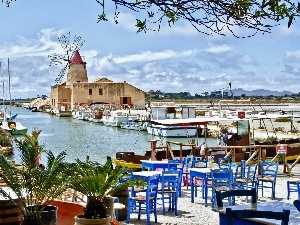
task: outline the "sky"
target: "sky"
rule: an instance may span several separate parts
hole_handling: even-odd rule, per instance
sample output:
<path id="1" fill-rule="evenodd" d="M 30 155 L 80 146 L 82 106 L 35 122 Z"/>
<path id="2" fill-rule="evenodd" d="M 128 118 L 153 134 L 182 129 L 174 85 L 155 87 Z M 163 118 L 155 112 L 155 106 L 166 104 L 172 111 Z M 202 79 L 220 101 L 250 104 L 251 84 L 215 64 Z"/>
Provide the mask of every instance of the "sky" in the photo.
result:
<path id="1" fill-rule="evenodd" d="M 55 80 L 63 66 L 49 66 L 50 62 L 48 56 L 59 50 L 59 37 L 70 32 L 72 39 L 75 35 L 80 36 L 85 41 L 79 52 L 87 63 L 88 82 L 92 82 L 101 77 L 105 77 L 115 82 L 126 82 L 144 91 L 157 90 L 168 93 L 189 92 L 193 95 L 202 93 L 228 89 L 230 82 L 233 90 L 239 88 L 249 91 L 263 89 L 275 91 L 290 91 L 294 93 L 300 93 L 299 79 L 300 75 L 300 28 L 299 21 L 294 23 L 289 29 L 286 22 L 274 28 L 271 34 L 258 34 L 250 38 L 237 38 L 230 34 L 226 36 L 208 36 L 197 31 L 186 21 L 182 20 L 171 27 L 163 26 L 159 32 L 153 31 L 136 33 L 135 20 L 141 16 L 133 11 L 120 8 L 119 24 L 115 23 L 113 19 L 114 8 L 110 1 L 105 1 L 107 9 L 106 13 L 109 21 L 97 23 L 98 15 L 102 13 L 102 7 L 95 1 L 70 0 L 66 1 L 54 0 L 43 1 L 37 0 L 15 0 L 9 8 L 0 2 L 0 60 L 1 64 L 0 77 L 4 86 L 2 95 L 7 99 L 8 75 L 7 61 L 9 57 L 9 68 L 11 80 L 11 98 L 33 98 L 39 95 L 50 95 L 51 87 L 55 84 Z M 239 27 L 234 28 L 239 33 Z"/>

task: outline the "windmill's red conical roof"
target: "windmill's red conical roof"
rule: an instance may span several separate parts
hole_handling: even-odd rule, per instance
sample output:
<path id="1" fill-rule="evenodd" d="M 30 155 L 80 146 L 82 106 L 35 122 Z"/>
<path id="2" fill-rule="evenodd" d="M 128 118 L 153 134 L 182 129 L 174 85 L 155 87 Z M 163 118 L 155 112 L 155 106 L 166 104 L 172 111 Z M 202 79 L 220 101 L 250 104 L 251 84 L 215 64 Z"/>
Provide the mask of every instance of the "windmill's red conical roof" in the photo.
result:
<path id="1" fill-rule="evenodd" d="M 81 64 L 83 61 L 80 55 L 78 50 L 76 50 L 73 55 L 70 61 L 72 65 L 73 64 Z"/>

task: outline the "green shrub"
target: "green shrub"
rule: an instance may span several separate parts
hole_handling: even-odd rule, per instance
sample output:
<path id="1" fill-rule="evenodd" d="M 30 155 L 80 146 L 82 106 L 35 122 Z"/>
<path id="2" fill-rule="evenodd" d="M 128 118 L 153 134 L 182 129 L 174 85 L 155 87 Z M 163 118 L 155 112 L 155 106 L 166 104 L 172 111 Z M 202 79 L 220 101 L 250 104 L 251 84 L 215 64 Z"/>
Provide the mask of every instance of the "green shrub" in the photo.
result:
<path id="1" fill-rule="evenodd" d="M 12 147 L 12 141 L 10 137 L 11 136 L 9 136 L 3 132 L 0 132 L 0 145 L 3 147 Z"/>
<path id="2" fill-rule="evenodd" d="M 282 127 L 279 127 L 275 128 L 276 133 L 277 132 L 280 131 L 284 131 L 284 128 Z"/>
<path id="3" fill-rule="evenodd" d="M 275 122 L 291 122 L 291 118 L 289 117 L 284 117 L 282 118 L 277 118 L 276 117 Z"/>
<path id="4" fill-rule="evenodd" d="M 277 139 L 277 137 L 275 136 L 271 136 L 267 138 L 266 137 L 265 142 L 270 142 L 278 140 Z"/>

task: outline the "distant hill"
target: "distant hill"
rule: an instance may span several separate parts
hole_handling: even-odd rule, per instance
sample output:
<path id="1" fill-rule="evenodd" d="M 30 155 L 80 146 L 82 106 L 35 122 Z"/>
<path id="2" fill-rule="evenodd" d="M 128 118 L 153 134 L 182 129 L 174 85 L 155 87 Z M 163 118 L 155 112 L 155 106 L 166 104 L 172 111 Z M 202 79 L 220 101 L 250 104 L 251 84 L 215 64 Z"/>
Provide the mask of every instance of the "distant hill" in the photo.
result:
<path id="1" fill-rule="evenodd" d="M 291 95 L 295 93 L 288 91 L 283 91 L 281 92 L 277 91 L 273 91 L 262 89 L 260 89 L 249 91 L 244 90 L 240 88 L 236 88 L 238 89 L 232 89 L 234 96 L 242 96 L 240 95 L 245 94 L 247 96 L 271 96 L 269 95 L 278 96 Z M 228 91 L 230 94 L 229 90 Z"/>

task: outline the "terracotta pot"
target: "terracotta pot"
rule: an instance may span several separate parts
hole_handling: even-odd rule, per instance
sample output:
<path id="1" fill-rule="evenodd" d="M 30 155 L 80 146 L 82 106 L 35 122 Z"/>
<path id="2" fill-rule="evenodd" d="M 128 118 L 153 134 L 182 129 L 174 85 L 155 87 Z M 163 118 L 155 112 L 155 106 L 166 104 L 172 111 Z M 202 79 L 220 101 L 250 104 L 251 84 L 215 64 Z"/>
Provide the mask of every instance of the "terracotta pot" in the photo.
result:
<path id="1" fill-rule="evenodd" d="M 87 219 L 82 216 L 84 215 L 78 215 L 74 217 L 75 219 L 75 225 L 111 225 L 111 217 L 104 218 L 98 219 Z"/>

